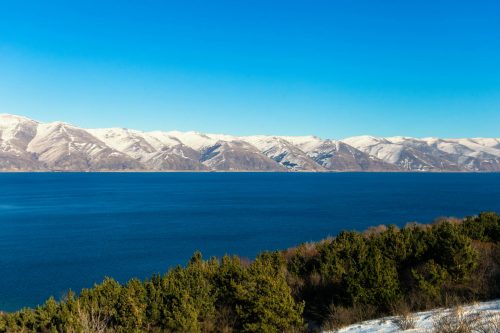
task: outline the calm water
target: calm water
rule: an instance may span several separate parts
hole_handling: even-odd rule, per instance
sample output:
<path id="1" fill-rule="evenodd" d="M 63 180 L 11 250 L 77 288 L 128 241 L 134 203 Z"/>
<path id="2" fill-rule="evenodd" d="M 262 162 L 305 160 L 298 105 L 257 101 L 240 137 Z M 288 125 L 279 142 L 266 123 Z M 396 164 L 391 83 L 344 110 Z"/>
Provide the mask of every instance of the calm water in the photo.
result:
<path id="1" fill-rule="evenodd" d="M 102 280 L 104 276 L 112 276 L 123 282 L 132 277 L 147 277 L 153 273 L 166 271 L 172 265 L 184 263 L 196 249 L 208 256 L 230 253 L 253 258 L 259 251 L 285 248 L 307 241 L 318 240 L 344 229 L 361 229 L 381 223 L 403 225 L 409 221 L 430 222 L 437 216 L 465 216 L 485 210 L 500 211 L 500 174 L 486 174 L 318 173 L 164 173 L 128 174 L 48 173 L 44 174 L 0 174 L 0 310 L 12 310 L 40 303 L 50 295 L 61 297 L 67 289 L 79 290 Z"/>

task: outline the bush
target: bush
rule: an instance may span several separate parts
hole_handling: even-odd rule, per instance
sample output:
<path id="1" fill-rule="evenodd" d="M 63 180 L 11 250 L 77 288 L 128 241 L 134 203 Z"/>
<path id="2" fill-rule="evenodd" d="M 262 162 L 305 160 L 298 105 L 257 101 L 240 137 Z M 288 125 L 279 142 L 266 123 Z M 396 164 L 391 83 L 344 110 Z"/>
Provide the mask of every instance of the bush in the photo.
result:
<path id="1" fill-rule="evenodd" d="M 415 316 L 411 313 L 404 313 L 406 314 L 402 314 L 394 319 L 393 322 L 399 329 L 403 331 L 411 329 L 413 329 L 416 327 L 416 323 L 417 321 Z"/>
<path id="2" fill-rule="evenodd" d="M 487 315 L 482 318 L 481 322 L 477 325 L 477 329 L 476 329 L 478 333 L 496 333 L 500 332 L 500 315 L 498 314 L 494 314 L 490 315 Z"/>
<path id="3" fill-rule="evenodd" d="M 303 304 L 295 302 L 291 295 L 291 291 L 286 282 L 285 273 L 282 266 L 277 260 L 279 256 L 271 256 L 261 256 L 249 267 L 248 274 L 242 284 L 238 285 L 236 291 L 237 304 L 236 309 L 241 325 L 242 332 L 279 332 L 288 331 L 295 328 L 299 328 L 303 326 L 303 320 L 301 316 L 303 309 Z"/>
<path id="4" fill-rule="evenodd" d="M 417 319 L 411 311 L 410 306 L 404 300 L 399 300 L 391 304 L 391 311 L 395 316 L 393 323 L 401 330 L 405 330 L 412 329 L 416 327 Z"/>
<path id="5" fill-rule="evenodd" d="M 472 333 L 476 331 L 480 324 L 480 317 L 478 313 L 466 313 L 460 306 L 448 312 L 443 313 L 438 315 L 434 322 L 433 327 L 433 332 L 438 333 Z"/>
<path id="6" fill-rule="evenodd" d="M 377 311 L 375 307 L 371 305 L 361 304 L 355 304 L 349 307 L 332 304 L 328 308 L 325 316 L 323 321 L 322 328 L 324 330 L 336 330 L 343 327 L 372 318 L 376 315 Z"/>

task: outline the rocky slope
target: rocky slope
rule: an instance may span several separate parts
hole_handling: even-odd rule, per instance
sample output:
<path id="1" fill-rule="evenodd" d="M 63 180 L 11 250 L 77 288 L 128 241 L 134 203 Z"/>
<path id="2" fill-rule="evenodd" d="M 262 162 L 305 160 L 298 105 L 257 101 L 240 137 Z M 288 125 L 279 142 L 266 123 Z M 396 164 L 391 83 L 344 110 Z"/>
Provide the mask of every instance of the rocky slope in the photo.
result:
<path id="1" fill-rule="evenodd" d="M 378 158 L 383 161 L 400 167 L 406 171 L 500 171 L 500 139 L 488 138 L 449 139 L 429 138 L 419 139 L 407 137 L 398 137 L 380 138 L 368 136 L 360 136 L 346 139 L 342 141 L 365 153 Z"/>
<path id="2" fill-rule="evenodd" d="M 41 123 L 24 117 L 0 113 L 0 171 L 291 171 L 308 171 L 312 172 L 335 171 L 500 171 L 500 138 L 476 138 L 454 139 L 427 138 L 421 139 L 402 137 L 380 138 L 368 136 L 353 137 L 340 141 L 309 136 L 244 136 L 240 137 L 220 134 L 207 134 L 195 132 L 163 131 L 145 132 L 124 128 L 84 129 L 63 122 Z"/>

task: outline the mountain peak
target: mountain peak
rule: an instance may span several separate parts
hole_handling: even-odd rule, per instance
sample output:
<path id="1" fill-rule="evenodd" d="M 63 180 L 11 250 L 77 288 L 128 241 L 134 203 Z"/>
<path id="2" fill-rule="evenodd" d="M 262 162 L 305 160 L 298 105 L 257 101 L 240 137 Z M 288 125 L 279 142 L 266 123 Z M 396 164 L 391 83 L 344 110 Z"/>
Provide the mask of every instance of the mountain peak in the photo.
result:
<path id="1" fill-rule="evenodd" d="M 22 116 L 6 113 L 0 113 L 0 122 L 4 123 L 7 122 L 14 122 L 12 121 L 21 122 L 31 122 L 38 123 L 38 122 L 29 118 Z"/>
<path id="2" fill-rule="evenodd" d="M 270 171 L 430 171 L 500 171 L 500 138 L 465 138 L 461 139 L 415 138 L 406 136 L 378 137 L 367 135 L 351 137 L 340 141 L 321 138 L 313 135 L 301 136 L 258 135 L 248 136 L 202 133 L 194 131 L 155 131 L 147 132 L 124 128 L 85 129 L 60 121 L 40 123 L 25 117 L 4 113 L 0 117 L 0 171 L 62 170 L 71 171 L 145 170 L 158 171 L 193 170 Z"/>

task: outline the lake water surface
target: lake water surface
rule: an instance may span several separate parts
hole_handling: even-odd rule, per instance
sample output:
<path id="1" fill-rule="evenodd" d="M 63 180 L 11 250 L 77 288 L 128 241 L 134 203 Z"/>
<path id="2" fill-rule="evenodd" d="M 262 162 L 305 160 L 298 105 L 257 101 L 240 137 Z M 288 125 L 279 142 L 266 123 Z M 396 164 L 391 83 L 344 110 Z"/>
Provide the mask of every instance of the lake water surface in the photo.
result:
<path id="1" fill-rule="evenodd" d="M 407 221 L 430 222 L 438 216 L 465 216 L 488 210 L 500 211 L 500 174 L 420 173 L 15 173 L 2 173 L 0 177 L 0 310 L 9 311 L 41 303 L 50 295 L 60 298 L 70 288 L 76 291 L 100 281 L 107 275 L 124 282 L 132 277 L 144 278 L 178 264 L 184 264 L 195 250 L 201 250 L 205 257 L 228 253 L 252 258 L 260 251 L 286 248 L 303 242 L 319 240 L 344 229 L 361 229 L 380 224 L 404 225 Z"/>

